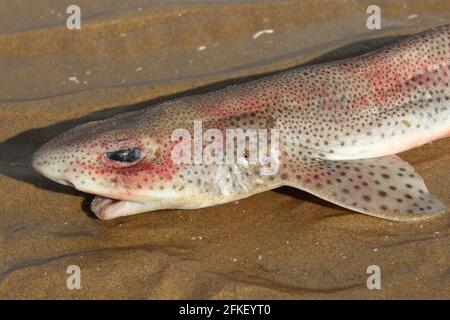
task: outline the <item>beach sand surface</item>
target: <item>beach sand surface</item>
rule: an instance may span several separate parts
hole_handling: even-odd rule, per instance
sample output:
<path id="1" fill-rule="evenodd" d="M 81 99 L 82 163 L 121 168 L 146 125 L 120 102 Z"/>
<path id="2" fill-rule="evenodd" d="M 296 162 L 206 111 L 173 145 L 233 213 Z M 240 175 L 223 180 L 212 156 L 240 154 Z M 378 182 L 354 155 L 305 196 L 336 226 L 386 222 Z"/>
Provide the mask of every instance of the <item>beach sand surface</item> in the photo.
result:
<path id="1" fill-rule="evenodd" d="M 450 1 L 377 1 L 382 13 L 382 30 L 366 29 L 367 7 L 374 1 L 180 1 L 137 1 L 78 0 L 81 11 L 81 30 L 66 29 L 67 7 L 73 1 L 59 0 L 0 2 L 0 299 L 92 299 L 115 298 L 146 299 L 383 299 L 450 298 L 450 212 L 436 219 L 415 223 L 391 222 L 352 212 L 293 188 L 280 188 L 233 203 L 199 210 L 165 210 L 107 221 L 97 220 L 89 211 L 91 196 L 52 182 L 34 171 L 30 165 L 31 154 L 49 139 L 81 123 L 148 106 L 171 98 L 215 89 L 294 66 L 336 60 L 368 52 L 405 35 L 450 22 Z M 450 207 L 450 139 L 444 139 L 400 155 L 422 175 L 430 191 Z M 381 290 L 368 290 L 367 285 L 367 267 L 377 265 L 381 271 Z M 81 289 L 69 290 L 66 285 L 70 265 L 79 265 L 81 272 Z"/>

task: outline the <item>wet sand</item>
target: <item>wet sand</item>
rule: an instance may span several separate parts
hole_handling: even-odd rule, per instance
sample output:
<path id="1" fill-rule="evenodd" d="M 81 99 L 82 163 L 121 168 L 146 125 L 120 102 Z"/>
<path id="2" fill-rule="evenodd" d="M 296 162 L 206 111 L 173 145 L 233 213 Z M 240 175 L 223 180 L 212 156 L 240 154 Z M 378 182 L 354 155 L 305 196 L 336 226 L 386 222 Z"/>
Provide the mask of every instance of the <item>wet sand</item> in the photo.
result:
<path id="1" fill-rule="evenodd" d="M 367 52 L 404 35 L 450 22 L 450 3 L 445 1 L 394 1 L 378 1 L 382 11 L 382 30 L 370 31 L 365 26 L 369 1 L 208 1 L 199 4 L 194 1 L 129 1 L 119 4 L 114 0 L 78 1 L 82 11 L 82 31 L 65 29 L 66 7 L 72 2 L 43 0 L 39 5 L 30 0 L 0 5 L 0 241 L 0 299 L 70 298 L 218 299 L 226 298 L 333 299 L 450 298 L 450 211 L 440 218 L 420 223 L 403 223 L 386 221 L 345 210 L 296 189 L 282 188 L 226 205 L 191 211 L 174 210 L 160 211 L 108 221 L 99 221 L 88 211 L 90 196 L 54 183 L 34 172 L 30 165 L 31 154 L 50 138 L 78 124 L 130 110 L 136 110 L 173 97 L 214 89 L 298 65 L 334 60 Z M 401 154 L 424 178 L 430 191 L 450 207 L 450 138 Z M 380 265 L 382 276 L 382 290 L 369 290 L 366 285 L 368 265 Z M 78 265 L 81 269 L 81 290 L 67 290 L 68 265 Z M 255 32 L 267 29 L 273 30 L 254 39 Z"/>

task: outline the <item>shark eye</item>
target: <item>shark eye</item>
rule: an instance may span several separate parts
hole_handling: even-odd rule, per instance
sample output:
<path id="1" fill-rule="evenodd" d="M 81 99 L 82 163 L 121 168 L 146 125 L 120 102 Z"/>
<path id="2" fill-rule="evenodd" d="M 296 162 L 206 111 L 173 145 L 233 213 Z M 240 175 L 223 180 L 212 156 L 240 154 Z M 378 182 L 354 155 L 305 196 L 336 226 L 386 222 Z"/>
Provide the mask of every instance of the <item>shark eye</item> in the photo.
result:
<path id="1" fill-rule="evenodd" d="M 134 148 L 129 148 L 125 149 L 121 149 L 105 153 L 106 158 L 112 161 L 117 162 L 124 164 L 128 164 L 133 163 L 142 158 L 143 158 L 144 154 L 138 149 Z"/>

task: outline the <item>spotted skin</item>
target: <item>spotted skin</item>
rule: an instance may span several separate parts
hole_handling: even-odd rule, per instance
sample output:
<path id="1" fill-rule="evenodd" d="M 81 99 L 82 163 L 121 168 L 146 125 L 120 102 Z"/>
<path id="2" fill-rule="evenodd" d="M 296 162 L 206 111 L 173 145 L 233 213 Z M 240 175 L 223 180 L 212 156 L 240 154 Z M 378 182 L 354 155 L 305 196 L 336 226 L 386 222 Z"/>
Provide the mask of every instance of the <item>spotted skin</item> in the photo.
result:
<path id="1" fill-rule="evenodd" d="M 52 180 L 98 196 L 92 202 L 92 209 L 99 218 L 106 219 L 148 211 L 171 208 L 193 209 L 225 203 L 284 185 L 302 189 L 349 209 L 386 219 L 397 220 L 418 220 L 434 216 L 445 211 L 445 206 L 429 194 L 423 180 L 410 165 L 392 155 L 450 135 L 450 26 L 446 25 L 425 31 L 366 55 L 339 61 L 294 69 L 258 80 L 199 95 L 185 97 L 141 110 L 78 126 L 45 144 L 33 156 L 33 167 Z M 280 134 L 280 168 L 275 175 L 261 175 L 261 165 L 240 163 L 224 164 L 176 164 L 170 155 L 177 142 L 170 140 L 174 129 L 185 128 L 194 136 L 193 121 L 202 121 L 203 131 L 214 127 L 225 135 L 227 128 L 279 130 Z M 109 160 L 105 153 L 126 148 L 136 148 L 145 156 L 135 163 L 120 164 Z M 203 141 L 203 148 L 209 143 Z"/>

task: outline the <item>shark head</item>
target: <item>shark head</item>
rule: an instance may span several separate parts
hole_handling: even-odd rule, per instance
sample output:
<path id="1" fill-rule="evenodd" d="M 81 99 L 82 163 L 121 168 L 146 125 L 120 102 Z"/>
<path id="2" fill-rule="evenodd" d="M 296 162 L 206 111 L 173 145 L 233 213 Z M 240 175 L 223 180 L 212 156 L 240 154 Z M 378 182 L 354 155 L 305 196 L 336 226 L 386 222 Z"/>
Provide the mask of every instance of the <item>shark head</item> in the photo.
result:
<path id="1" fill-rule="evenodd" d="M 81 191 L 97 195 L 92 203 L 91 208 L 98 217 L 106 219 L 128 212 L 146 211 L 180 206 L 180 200 L 183 194 L 180 190 L 186 186 L 187 181 L 179 174 L 181 166 L 175 164 L 171 158 L 171 147 L 170 134 L 160 124 L 165 122 L 154 122 L 147 120 L 144 125 L 137 111 L 117 116 L 106 120 L 90 122 L 74 128 L 54 138 L 39 149 L 33 154 L 32 165 L 37 171 L 55 182 L 71 186 Z"/>
<path id="2" fill-rule="evenodd" d="M 57 183 L 71 186 L 80 191 L 96 195 L 91 204 L 92 211 L 101 219 L 110 219 L 121 216 L 162 209 L 188 209 L 199 208 L 227 202 L 245 197 L 264 187 L 260 176 L 254 173 L 257 167 L 233 163 L 229 164 L 208 163 L 191 161 L 180 161 L 179 155 L 194 153 L 191 135 L 195 130 L 192 126 L 193 121 L 180 117 L 180 112 L 172 113 L 156 108 L 156 109 L 131 112 L 100 121 L 95 121 L 78 126 L 49 141 L 34 153 L 32 163 L 35 170 Z M 186 135 L 173 135 L 180 131 Z M 188 160 L 194 159 L 189 155 Z"/>

